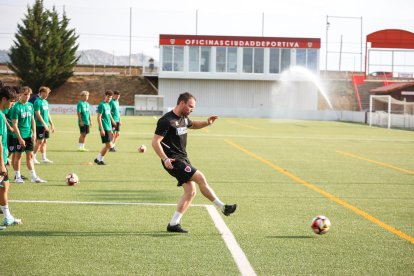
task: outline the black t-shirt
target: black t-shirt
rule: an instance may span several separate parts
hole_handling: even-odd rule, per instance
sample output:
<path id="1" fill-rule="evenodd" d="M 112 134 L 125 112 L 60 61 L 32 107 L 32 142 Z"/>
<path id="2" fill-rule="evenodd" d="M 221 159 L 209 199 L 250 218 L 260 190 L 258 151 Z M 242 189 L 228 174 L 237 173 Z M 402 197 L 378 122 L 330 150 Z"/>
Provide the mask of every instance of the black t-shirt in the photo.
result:
<path id="1" fill-rule="evenodd" d="M 186 147 L 187 141 L 187 132 L 188 128 L 192 126 L 192 121 L 187 117 L 180 117 L 176 115 L 172 110 L 162 116 L 158 121 L 156 131 L 155 129 L 155 134 L 165 137 L 161 140 L 161 145 L 166 155 L 171 158 L 180 157 L 187 157 Z"/>

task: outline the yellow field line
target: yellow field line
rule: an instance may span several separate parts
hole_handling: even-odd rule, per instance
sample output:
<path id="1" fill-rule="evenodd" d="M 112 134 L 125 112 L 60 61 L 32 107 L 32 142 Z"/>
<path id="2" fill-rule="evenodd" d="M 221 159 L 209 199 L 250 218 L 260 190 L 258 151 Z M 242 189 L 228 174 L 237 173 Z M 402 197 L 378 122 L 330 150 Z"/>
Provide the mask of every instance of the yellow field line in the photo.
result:
<path id="1" fill-rule="evenodd" d="M 354 158 L 370 162 L 376 164 L 386 167 L 387 167 L 404 172 L 408 173 L 409 174 L 414 174 L 414 171 L 412 171 L 397 167 L 390 164 L 385 163 L 369 159 L 365 157 L 360 156 L 350 153 L 338 150 L 336 152 L 343 155 Z"/>
<path id="2" fill-rule="evenodd" d="M 261 129 L 254 126 L 249 125 L 240 123 L 232 120 L 227 120 L 227 122 L 237 125 L 248 128 L 256 130 L 257 130 Z"/>
<path id="3" fill-rule="evenodd" d="M 387 224 L 379 220 L 365 212 L 355 207 L 335 196 L 307 182 L 298 177 L 297 176 L 274 164 L 260 156 L 225 138 L 225 142 L 252 157 L 258 160 L 272 168 L 287 176 L 302 185 L 322 195 L 343 206 L 353 211 L 359 215 L 383 228 L 396 235 L 414 244 L 414 238 L 403 232 L 398 230 Z"/>

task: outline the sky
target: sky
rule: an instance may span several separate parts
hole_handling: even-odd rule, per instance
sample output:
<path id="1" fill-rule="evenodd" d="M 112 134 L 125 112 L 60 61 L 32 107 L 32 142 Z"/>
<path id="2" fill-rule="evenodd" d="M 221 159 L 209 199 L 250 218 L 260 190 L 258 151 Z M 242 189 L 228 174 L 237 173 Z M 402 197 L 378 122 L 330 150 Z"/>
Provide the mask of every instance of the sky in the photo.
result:
<path id="1" fill-rule="evenodd" d="M 326 56 L 328 69 L 359 70 L 365 53 L 365 39 L 367 34 L 384 29 L 401 29 L 414 32 L 414 0 L 408 0 L 291 0 L 282 1 L 272 0 L 210 0 L 206 1 L 168 0 L 136 1 L 128 0 L 44 0 L 44 6 L 50 10 L 54 5 L 59 13 L 65 12 L 70 21 L 70 27 L 75 29 L 79 37 L 79 50 L 99 49 L 115 55 L 128 55 L 130 50 L 134 53 L 141 53 L 159 59 L 158 34 L 184 34 L 241 36 L 294 37 L 321 38 L 320 61 L 320 68 L 325 70 Z M 13 45 L 14 33 L 27 11 L 27 5 L 33 5 L 34 0 L 0 0 L 0 49 L 8 49 Z M 327 22 L 331 23 L 327 31 Z M 342 52 L 340 64 L 339 52 Z M 361 41 L 363 48 L 361 57 Z M 361 24 L 362 26 L 362 42 L 361 39 Z"/>

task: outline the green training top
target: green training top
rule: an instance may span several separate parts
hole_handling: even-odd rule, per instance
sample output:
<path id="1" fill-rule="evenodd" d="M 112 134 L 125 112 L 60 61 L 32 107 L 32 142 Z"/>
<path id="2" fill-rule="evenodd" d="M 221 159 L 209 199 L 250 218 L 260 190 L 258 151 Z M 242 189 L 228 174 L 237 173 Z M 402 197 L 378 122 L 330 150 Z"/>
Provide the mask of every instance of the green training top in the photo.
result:
<path id="1" fill-rule="evenodd" d="M 119 104 L 119 100 L 116 100 L 112 99 L 109 104 L 111 108 L 111 114 L 115 122 L 119 122 L 120 120 Z"/>
<path id="2" fill-rule="evenodd" d="M 7 134 L 7 127 L 5 121 L 5 115 L 0 109 L 0 135 L 2 136 L 1 141 L 3 152 L 3 162 L 5 166 L 7 162 L 8 155 Z"/>
<path id="3" fill-rule="evenodd" d="M 32 136 L 32 131 L 31 124 L 32 116 L 34 116 L 34 112 L 33 105 L 29 102 L 23 104 L 20 102 L 16 102 L 13 107 L 12 110 L 12 114 L 11 116 L 12 120 L 18 120 L 18 124 L 17 125 L 20 132 L 22 138 L 28 138 Z M 14 132 L 12 137 L 17 138 L 17 136 Z"/>
<path id="4" fill-rule="evenodd" d="M 90 107 L 89 103 L 84 101 L 80 100 L 77 105 L 77 112 L 81 114 L 80 115 L 81 119 L 85 126 L 90 124 L 89 120 L 90 114 Z M 80 124 L 79 117 L 78 119 L 78 124 Z"/>
<path id="5" fill-rule="evenodd" d="M 98 109 L 97 113 L 102 114 L 102 119 L 101 117 L 102 123 L 102 127 L 103 125 L 104 130 L 110 130 L 112 129 L 111 118 L 110 120 L 111 109 L 108 103 L 107 103 L 103 101 L 99 104 Z M 100 131 L 100 128 L 99 129 Z"/>
<path id="6" fill-rule="evenodd" d="M 43 119 L 47 127 L 49 124 L 49 110 L 48 101 L 45 99 L 41 99 L 40 97 L 36 99 L 34 103 L 34 111 L 39 111 L 41 116 Z M 38 119 L 36 115 L 35 118 L 36 126 L 44 126 L 39 119 Z"/>

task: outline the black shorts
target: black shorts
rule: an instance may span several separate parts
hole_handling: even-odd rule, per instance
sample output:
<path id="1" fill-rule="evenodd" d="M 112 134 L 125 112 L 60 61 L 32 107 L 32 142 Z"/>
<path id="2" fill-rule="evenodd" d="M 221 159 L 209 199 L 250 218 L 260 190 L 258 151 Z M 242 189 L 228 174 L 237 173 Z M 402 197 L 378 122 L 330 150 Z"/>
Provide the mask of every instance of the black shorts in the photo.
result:
<path id="1" fill-rule="evenodd" d="M 13 148 L 14 146 L 13 152 L 28 152 L 33 151 L 33 145 L 32 138 L 30 137 L 26 138 L 23 138 L 26 144 L 26 147 L 24 148 L 22 148 L 20 144 L 18 139 L 17 138 L 13 138 Z"/>
<path id="2" fill-rule="evenodd" d="M 15 148 L 13 142 L 13 137 L 12 135 L 8 135 L 7 141 L 8 149 L 9 153 L 13 153 Z"/>
<path id="3" fill-rule="evenodd" d="M 109 130 L 105 130 L 105 135 L 103 136 L 101 136 L 102 143 L 109 143 L 111 142 L 113 137 L 112 136 L 112 132 Z"/>
<path id="4" fill-rule="evenodd" d="M 176 158 L 172 158 L 176 160 L 172 162 L 173 168 L 174 169 L 167 169 L 165 166 L 163 161 L 161 159 L 161 162 L 165 170 L 172 176 L 176 178 L 178 182 L 176 186 L 181 186 L 185 183 L 189 181 L 197 170 L 196 168 L 192 166 L 188 158 L 178 157 Z"/>
<path id="5" fill-rule="evenodd" d="M 90 130 L 89 125 L 80 126 L 79 124 L 80 133 L 83 134 L 89 134 Z"/>
<path id="6" fill-rule="evenodd" d="M 112 127 L 112 130 L 115 132 L 119 132 L 120 130 L 120 123 L 118 122 L 116 122 L 116 125 Z"/>
<path id="7" fill-rule="evenodd" d="M 41 140 L 48 139 L 49 137 L 49 131 L 46 131 L 44 126 L 37 126 L 36 129 L 36 136 L 37 140 Z"/>

